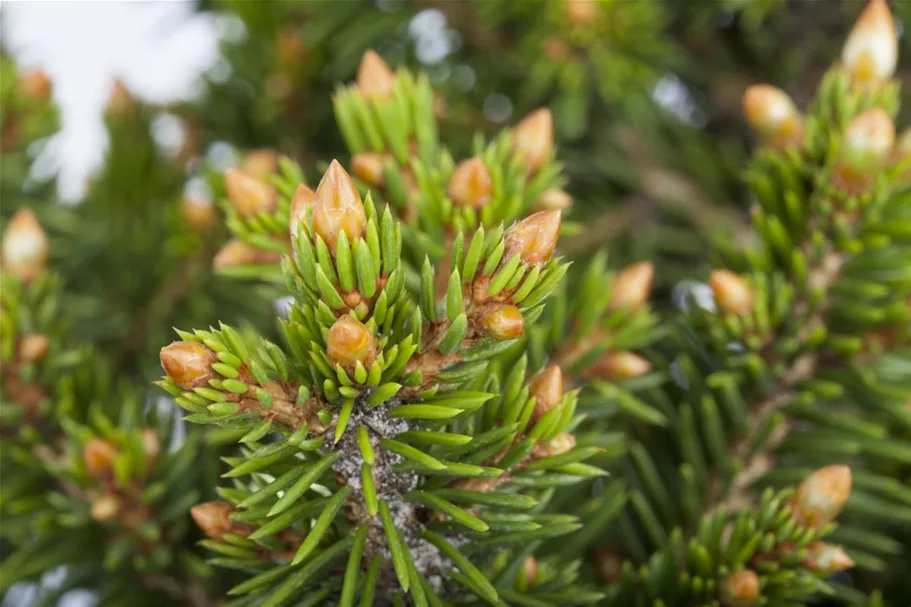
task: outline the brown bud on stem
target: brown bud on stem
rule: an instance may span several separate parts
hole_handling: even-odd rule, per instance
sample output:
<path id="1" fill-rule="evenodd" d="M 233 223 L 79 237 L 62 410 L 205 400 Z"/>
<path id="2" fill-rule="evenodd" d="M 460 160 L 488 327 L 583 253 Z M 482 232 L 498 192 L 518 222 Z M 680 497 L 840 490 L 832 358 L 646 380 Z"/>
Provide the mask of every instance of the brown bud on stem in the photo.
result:
<path id="1" fill-rule="evenodd" d="M 652 365 L 648 360 L 632 352 L 619 350 L 620 351 L 610 351 L 601 356 L 594 364 L 590 376 L 601 377 L 612 380 L 618 380 L 634 378 L 645 374 L 651 371 Z"/>
<path id="2" fill-rule="evenodd" d="M 524 318 L 518 308 L 512 305 L 504 305 L 496 306 L 484 315 L 483 321 L 488 335 L 497 340 L 504 340 L 517 339 L 523 335 L 525 323 Z"/>
<path id="3" fill-rule="evenodd" d="M 807 546 L 803 563 L 805 566 L 828 575 L 831 575 L 848 569 L 854 566 L 855 562 L 850 557 L 841 546 L 823 542 L 814 542 Z"/>
<path id="4" fill-rule="evenodd" d="M 273 187 L 261 178 L 240 169 L 229 169 L 226 173 L 225 177 L 227 196 L 237 213 L 243 216 L 250 216 L 262 211 L 269 211 L 274 207 L 277 195 Z"/>
<path id="5" fill-rule="evenodd" d="M 213 501 L 195 505 L 189 510 L 194 521 L 204 534 L 212 538 L 217 539 L 226 533 L 230 531 L 233 525 L 230 516 L 235 510 L 230 503 L 222 501 Z"/>
<path id="6" fill-rule="evenodd" d="M 215 376 L 210 366 L 217 361 L 216 355 L 204 345 L 198 342 L 188 341 L 173 342 L 161 350 L 160 355 L 161 364 L 166 374 L 180 387 L 187 390 L 206 385 L 210 379 Z"/>
<path id="7" fill-rule="evenodd" d="M 113 494 L 102 494 L 94 499 L 91 505 L 91 515 L 94 520 L 98 522 L 106 522 L 114 519 L 118 514 L 120 510 L 120 498 Z"/>
<path id="8" fill-rule="evenodd" d="M 119 117 L 123 116 L 131 112 L 135 106 L 134 97 L 122 79 L 116 77 L 111 86 L 105 113 Z"/>
<path id="9" fill-rule="evenodd" d="M 754 85 L 747 90 L 743 99 L 743 104 L 745 116 L 752 127 L 764 141 L 776 147 L 797 143 L 801 141 L 803 133 L 803 126 L 801 116 L 790 97 L 783 91 L 770 85 Z"/>
<path id="10" fill-rule="evenodd" d="M 538 573 L 538 564 L 536 558 L 532 555 L 528 555 L 523 561 L 519 584 L 519 589 L 526 589 L 534 585 L 536 581 Z"/>
<path id="11" fill-rule="evenodd" d="M 462 161 L 455 169 L 448 184 L 448 194 L 455 204 L 475 208 L 481 208 L 490 201 L 492 193 L 492 178 L 489 170 L 480 157 L 476 156 L 470 159 Z"/>
<path id="12" fill-rule="evenodd" d="M 42 334 L 30 333 L 22 336 L 18 345 L 18 355 L 21 360 L 31 363 L 37 363 L 44 359 L 48 352 L 50 344 L 48 337 Z"/>
<path id="13" fill-rule="evenodd" d="M 637 309 L 645 303 L 650 295 L 654 273 L 654 265 L 649 262 L 640 262 L 628 266 L 618 273 L 614 279 L 610 305 L 611 309 L 625 308 L 630 311 Z"/>
<path id="14" fill-rule="evenodd" d="M 567 19 L 572 24 L 581 26 L 590 24 L 596 19 L 598 10 L 597 0 L 565 0 L 566 3 L 565 12 Z"/>
<path id="15" fill-rule="evenodd" d="M 554 135 L 552 115 L 549 109 L 541 108 L 532 112 L 516 125 L 513 134 L 513 144 L 515 152 L 524 162 L 530 171 L 534 171 L 541 167 L 551 156 L 554 146 Z"/>
<path id="16" fill-rule="evenodd" d="M 534 205 L 535 209 L 546 210 L 566 210 L 572 205 L 573 199 L 571 195 L 565 191 L 560 189 L 550 189 L 543 192 Z"/>
<path id="17" fill-rule="evenodd" d="M 341 317 L 333 324 L 328 333 L 327 342 L 327 354 L 332 361 L 346 367 L 354 366 L 358 361 L 368 367 L 376 358 L 376 341 L 374 336 L 364 324 L 351 316 L 346 315 Z"/>
<path id="18" fill-rule="evenodd" d="M 367 50 L 363 56 L 356 77 L 356 85 L 360 93 L 366 98 L 376 98 L 383 100 L 390 98 L 394 94 L 395 80 L 395 75 L 382 58 L 374 50 Z"/>
<path id="19" fill-rule="evenodd" d="M 276 173 L 278 170 L 278 155 L 273 150 L 266 148 L 261 148 L 249 152 L 244 158 L 240 166 L 240 170 L 250 175 L 260 177 L 267 175 Z"/>
<path id="20" fill-rule="evenodd" d="M 241 265 L 256 263 L 258 258 L 258 250 L 247 243 L 241 240 L 235 238 L 227 242 L 216 254 L 213 260 L 213 266 L 216 268 L 231 267 Z"/>
<path id="21" fill-rule="evenodd" d="M 894 124 L 888 114 L 881 108 L 876 108 L 866 111 L 854 117 L 845 130 L 841 144 L 840 153 L 841 162 L 850 166 L 857 171 L 874 171 L 882 166 L 889 158 L 892 152 L 896 137 Z"/>
<path id="22" fill-rule="evenodd" d="M 320 182 L 315 192 L 316 198 L 312 214 L 312 230 L 321 237 L 333 252 L 336 247 L 336 243 L 340 232 L 344 231 L 349 242 L 362 236 L 367 220 L 365 210 L 355 185 L 349 175 L 337 160 L 333 160 Z"/>
<path id="23" fill-rule="evenodd" d="M 622 575 L 623 567 L 623 559 L 622 555 L 615 551 L 602 548 L 595 548 L 594 553 L 595 573 L 599 582 L 604 585 L 610 585 L 619 580 Z"/>
<path id="24" fill-rule="evenodd" d="M 117 449 L 111 442 L 97 438 L 92 438 L 83 446 L 83 461 L 90 475 L 97 478 L 106 476 L 111 472 L 114 459 L 117 453 Z"/>
<path id="25" fill-rule="evenodd" d="M 561 455 L 570 451 L 576 444 L 575 436 L 569 432 L 560 432 L 550 440 L 545 442 L 540 442 L 533 447 L 532 457 L 537 459 Z"/>
<path id="26" fill-rule="evenodd" d="M 507 257 L 517 253 L 525 263 L 532 265 L 548 261 L 552 256 L 555 249 L 559 235 L 561 223 L 561 212 L 556 210 L 538 212 L 518 222 L 511 227 L 506 236 L 506 249 Z"/>
<path id="27" fill-rule="evenodd" d="M 214 206 L 210 200 L 205 198 L 187 198 L 182 201 L 180 210 L 181 216 L 185 223 L 193 229 L 199 231 L 205 231 L 211 228 L 215 223 L 216 215 Z"/>
<path id="28" fill-rule="evenodd" d="M 23 208 L 16 212 L 10 220 L 2 240 L 2 268 L 23 281 L 29 281 L 42 271 L 46 266 L 49 254 L 48 238 L 31 210 Z"/>
<path id="29" fill-rule="evenodd" d="M 723 313 L 732 315 L 743 316 L 749 313 L 753 307 L 753 294 L 745 280 L 735 273 L 728 270 L 716 270 L 710 274 L 710 283 L 714 298 L 719 310 Z"/>
<path id="30" fill-rule="evenodd" d="M 383 185 L 384 181 L 384 155 L 377 152 L 365 152 L 356 154 L 352 158 L 352 169 L 355 175 L 369 185 L 379 187 Z"/>
<path id="31" fill-rule="evenodd" d="M 309 209 L 312 209 L 316 201 L 316 194 L 308 187 L 304 183 L 299 184 L 291 201 L 289 222 L 290 232 L 293 238 L 297 237 L 299 233 L 301 225 L 306 225 L 308 221 L 308 217 Z"/>
<path id="32" fill-rule="evenodd" d="M 798 487 L 792 499 L 794 514 L 798 521 L 810 527 L 819 527 L 833 521 L 841 511 L 851 492 L 852 476 L 850 468 L 844 465 L 832 465 L 817 470 L 810 474 Z"/>
<path id="33" fill-rule="evenodd" d="M 844 66 L 855 82 L 866 84 L 880 83 L 891 78 L 896 69 L 898 57 L 898 36 L 896 24 L 885 0 L 870 0 L 848 37 L 842 52 L 842 59 Z"/>
<path id="34" fill-rule="evenodd" d="M 150 427 L 142 429 L 141 440 L 142 449 L 147 458 L 154 459 L 159 455 L 161 445 L 156 431 Z"/>
<path id="35" fill-rule="evenodd" d="M 19 91 L 25 96 L 35 101 L 45 102 L 50 99 L 52 91 L 52 84 L 50 79 L 44 71 L 39 69 L 33 69 L 24 72 L 19 76 L 18 85 Z"/>
<path id="36" fill-rule="evenodd" d="M 721 601 L 725 607 L 751 607 L 758 602 L 760 594 L 760 583 L 758 575 L 750 569 L 744 569 L 730 574 L 721 581 L 718 587 Z"/>
<path id="37" fill-rule="evenodd" d="M 530 383 L 530 393 L 536 401 L 532 419 L 537 420 L 550 410 L 562 403 L 564 392 L 564 383 L 562 369 L 557 365 L 551 365 L 538 374 Z"/>

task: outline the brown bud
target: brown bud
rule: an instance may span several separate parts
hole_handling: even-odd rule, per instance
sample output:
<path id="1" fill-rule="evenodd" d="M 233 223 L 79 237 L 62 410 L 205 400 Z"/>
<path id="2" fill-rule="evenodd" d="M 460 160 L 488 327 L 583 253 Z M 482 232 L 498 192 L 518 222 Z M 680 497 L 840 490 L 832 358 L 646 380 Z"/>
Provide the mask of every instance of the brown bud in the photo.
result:
<path id="1" fill-rule="evenodd" d="M 203 198 L 187 198 L 182 201 L 180 210 L 181 216 L 185 223 L 193 229 L 199 231 L 204 231 L 209 229 L 215 224 L 216 214 L 214 206 L 210 200 Z"/>
<path id="2" fill-rule="evenodd" d="M 112 469 L 114 457 L 117 455 L 117 449 L 111 442 L 97 438 L 92 438 L 83 446 L 83 460 L 89 474 L 96 478 L 106 476 Z"/>
<path id="3" fill-rule="evenodd" d="M 141 443 L 143 452 L 147 458 L 152 459 L 156 458 L 160 452 L 160 441 L 156 432 L 152 427 L 147 427 L 142 430 L 141 437 Z"/>
<path id="4" fill-rule="evenodd" d="M 194 521 L 204 534 L 212 538 L 218 539 L 224 534 L 230 532 L 232 527 L 232 523 L 230 516 L 234 511 L 233 507 L 230 503 L 222 501 L 213 501 L 195 505 L 190 509 L 191 515 Z"/>
<path id="5" fill-rule="evenodd" d="M 760 595 L 760 583 L 758 575 L 753 570 L 745 569 L 730 574 L 721 581 L 718 588 L 721 601 L 725 607 L 750 607 L 756 604 Z"/>
<path id="6" fill-rule="evenodd" d="M 498 305 L 484 315 L 484 325 L 489 336 L 497 340 L 503 340 L 516 339 L 524 334 L 524 318 L 519 310 L 515 306 L 509 305 Z"/>
<path id="7" fill-rule="evenodd" d="M 91 515 L 94 520 L 98 522 L 106 522 L 115 518 L 118 514 L 120 510 L 120 498 L 113 494 L 102 494 L 94 499 L 91 505 Z"/>
<path id="8" fill-rule="evenodd" d="M 615 551 L 602 548 L 595 548 L 594 553 L 594 559 L 596 576 L 599 582 L 604 585 L 610 585 L 619 580 L 622 575 L 623 565 L 623 558 L 621 554 Z"/>
<path id="9" fill-rule="evenodd" d="M 254 175 L 238 169 L 229 169 L 226 173 L 225 178 L 226 190 L 228 198 L 235 210 L 242 216 L 250 216 L 262 211 L 269 211 L 275 206 L 276 194 L 274 188 L 261 178 Z"/>
<path id="10" fill-rule="evenodd" d="M 566 42 L 555 36 L 549 36 L 544 43 L 544 52 L 547 57 L 553 61 L 562 61 L 567 59 L 570 55 L 570 49 Z"/>
<path id="11" fill-rule="evenodd" d="M 229 267 L 256 263 L 258 259 L 258 250 L 244 241 L 235 238 L 227 242 L 216 254 L 213 260 L 213 266 L 216 268 Z"/>
<path id="12" fill-rule="evenodd" d="M 289 222 L 290 232 L 293 238 L 297 238 L 302 224 L 306 225 L 308 221 L 308 209 L 312 209 L 316 200 L 316 194 L 308 187 L 304 183 L 299 184 L 291 201 Z"/>
<path id="13" fill-rule="evenodd" d="M 31 210 L 24 208 L 17 211 L 10 220 L 4 233 L 2 241 L 2 268 L 24 281 L 31 280 L 45 268 L 49 254 L 48 238 Z"/>
<path id="14" fill-rule="evenodd" d="M 344 366 L 352 366 L 359 361 L 367 367 L 373 362 L 376 356 L 376 344 L 375 337 L 365 325 L 349 315 L 341 316 L 333 325 L 328 332 L 327 343 L 327 354 L 331 360 Z"/>
<path id="15" fill-rule="evenodd" d="M 313 208 L 312 225 L 314 232 L 320 236 L 330 248 L 334 252 L 339 234 L 344 231 L 349 242 L 362 236 L 367 221 L 364 207 L 355 185 L 350 176 L 337 160 L 333 160 L 316 189 L 316 201 Z"/>
<path id="16" fill-rule="evenodd" d="M 748 88 L 743 99 L 744 114 L 752 127 L 765 141 L 775 146 L 780 146 L 801 142 L 803 131 L 802 118 L 793 102 L 787 94 L 780 89 L 769 85 L 755 85 Z"/>
<path id="17" fill-rule="evenodd" d="M 489 170 L 480 157 L 476 156 L 470 159 L 462 161 L 455 169 L 448 184 L 448 194 L 455 204 L 475 208 L 481 208 L 489 202 L 492 194 L 492 178 Z"/>
<path id="18" fill-rule="evenodd" d="M 352 168 L 355 175 L 360 179 L 369 185 L 378 187 L 383 185 L 384 181 L 384 155 L 376 152 L 365 152 L 356 154 L 352 158 Z"/>
<path id="19" fill-rule="evenodd" d="M 261 177 L 278 172 L 278 156 L 275 151 L 267 148 L 261 148 L 249 152 L 244 158 L 240 166 L 240 170 L 250 175 L 257 177 Z"/>
<path id="20" fill-rule="evenodd" d="M 161 364 L 166 374 L 180 387 L 187 390 L 206 385 L 214 375 L 210 366 L 217 361 L 216 355 L 201 343 L 192 341 L 171 342 L 173 343 L 161 349 L 160 356 Z"/>
<path id="21" fill-rule="evenodd" d="M 539 419 L 550 410 L 562 403 L 564 392 L 564 383 L 562 369 L 557 365 L 551 365 L 538 374 L 530 383 L 530 394 L 536 399 L 535 408 L 532 416 L 533 420 Z"/>
<path id="22" fill-rule="evenodd" d="M 558 209 L 536 213 L 518 222 L 511 227 L 506 236 L 506 250 L 508 255 L 518 253 L 526 264 L 536 264 L 548 261 L 552 256 L 556 246 L 560 231 L 561 223 L 561 213 Z"/>
<path id="23" fill-rule="evenodd" d="M 535 204 L 535 208 L 543 210 L 566 210 L 572 205 L 573 199 L 571 195 L 565 191 L 560 189 L 549 189 L 542 193 Z"/>
<path id="24" fill-rule="evenodd" d="M 619 380 L 637 377 L 648 373 L 652 367 L 648 360 L 634 353 L 620 350 L 622 351 L 609 351 L 596 361 L 593 367 L 593 376 L 602 377 L 612 380 Z"/>
<path id="25" fill-rule="evenodd" d="M 297 28 L 292 25 L 281 30 L 278 35 L 276 41 L 276 55 L 279 62 L 287 66 L 292 66 L 299 63 L 302 59 L 304 55 L 304 48 Z"/>
<path id="26" fill-rule="evenodd" d="M 533 447 L 532 457 L 536 459 L 551 457 L 564 454 L 576 446 L 576 440 L 573 434 L 568 432 L 560 432 L 550 440 L 545 442 L 540 442 Z"/>
<path id="27" fill-rule="evenodd" d="M 823 542 L 814 542 L 807 546 L 803 564 L 806 566 L 817 571 L 830 575 L 846 570 L 854 566 L 856 564 L 845 551 L 842 546 Z"/>
<path id="28" fill-rule="evenodd" d="M 586 25 L 590 24 L 596 19 L 598 11 L 597 0 L 565 0 L 566 4 L 565 13 L 568 21 L 575 25 Z"/>
<path id="29" fill-rule="evenodd" d="M 895 21 L 885 0 L 870 0 L 848 37 L 842 52 L 842 61 L 848 72 L 856 82 L 867 84 L 882 82 L 891 78 L 896 69 L 898 57 L 898 35 Z"/>
<path id="30" fill-rule="evenodd" d="M 18 81 L 18 87 L 20 92 L 25 96 L 36 101 L 44 102 L 50 99 L 52 91 L 52 84 L 50 79 L 44 71 L 39 69 L 32 69 L 21 74 Z"/>
<path id="31" fill-rule="evenodd" d="M 521 157 L 530 171 L 534 171 L 541 167 L 551 156 L 554 146 L 554 136 L 552 116 L 550 110 L 546 108 L 541 108 L 532 112 L 516 125 L 513 134 L 514 139 L 513 144 L 515 153 Z"/>
<path id="32" fill-rule="evenodd" d="M 383 100 L 390 98 L 394 93 L 395 75 L 382 58 L 374 50 L 367 50 L 363 56 L 356 77 L 356 85 L 361 94 L 366 98 L 376 98 Z"/>
<path id="33" fill-rule="evenodd" d="M 618 273 L 614 279 L 610 305 L 611 309 L 625 308 L 632 311 L 643 305 L 647 300 L 651 291 L 654 273 L 654 265 L 649 262 L 640 262 L 628 266 Z"/>
<path id="34" fill-rule="evenodd" d="M 753 294 L 745 280 L 735 273 L 727 270 L 716 270 L 710 274 L 710 283 L 715 301 L 720 311 L 726 314 L 741 316 L 748 314 L 753 309 Z"/>
<path id="35" fill-rule="evenodd" d="M 832 465 L 817 470 L 810 474 L 798 487 L 792 499 L 795 517 L 802 523 L 810 527 L 819 527 L 833 521 L 842 510 L 850 494 L 852 485 L 852 476 L 850 468 L 844 465 Z"/>
<path id="36" fill-rule="evenodd" d="M 536 558 L 532 555 L 528 555 L 523 561 L 520 579 L 519 582 L 519 588 L 523 590 L 534 585 L 536 581 L 538 573 L 538 564 Z"/>
<path id="37" fill-rule="evenodd" d="M 48 352 L 50 343 L 48 337 L 42 334 L 30 333 L 22 336 L 18 345 L 18 355 L 21 360 L 31 363 L 37 363 L 44 359 Z"/>
<path id="38" fill-rule="evenodd" d="M 135 106 L 134 97 L 122 79 L 116 77 L 111 86 L 106 109 L 106 112 L 114 116 L 123 116 L 132 111 Z"/>
<path id="39" fill-rule="evenodd" d="M 892 152 L 896 137 L 894 124 L 888 114 L 881 108 L 874 108 L 858 115 L 851 120 L 844 132 L 839 152 L 841 163 L 846 164 L 859 172 L 874 171 L 882 166 L 889 158 Z"/>

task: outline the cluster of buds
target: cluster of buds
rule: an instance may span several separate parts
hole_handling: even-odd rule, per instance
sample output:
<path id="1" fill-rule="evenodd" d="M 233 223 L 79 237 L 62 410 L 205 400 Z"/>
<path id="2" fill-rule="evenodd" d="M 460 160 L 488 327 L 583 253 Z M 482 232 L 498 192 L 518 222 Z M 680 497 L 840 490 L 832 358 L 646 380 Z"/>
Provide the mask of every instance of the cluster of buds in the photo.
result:
<path id="1" fill-rule="evenodd" d="M 896 136 L 894 124 L 888 114 L 882 108 L 875 108 L 857 115 L 853 118 L 844 131 L 839 149 L 839 159 L 834 169 L 834 181 L 844 190 L 855 193 L 865 190 L 872 182 L 879 170 L 890 160 L 894 150 Z"/>
<path id="2" fill-rule="evenodd" d="M 535 172 L 549 160 L 553 153 L 554 147 L 554 131 L 552 115 L 549 109 L 541 108 L 532 112 L 517 124 L 513 131 L 513 147 L 514 153 L 524 164 L 530 172 Z"/>
<path id="3" fill-rule="evenodd" d="M 761 584 L 756 572 L 750 569 L 744 569 L 727 575 L 718 585 L 718 591 L 721 604 L 727 607 L 751 607 L 757 604 L 760 597 Z"/>
<path id="4" fill-rule="evenodd" d="M 4 271 L 8 272 L 23 281 L 29 281 L 38 275 L 46 266 L 49 254 L 48 238 L 33 212 L 28 209 L 20 209 L 10 220 L 2 240 L 2 266 Z"/>
<path id="5" fill-rule="evenodd" d="M 770 85 L 755 85 L 748 88 L 743 99 L 743 110 L 746 117 L 751 126 L 765 143 L 774 147 L 783 147 L 800 143 L 803 138 L 803 121 L 802 116 L 789 96 L 783 91 Z"/>
<path id="6" fill-rule="evenodd" d="M 754 304 L 753 292 L 744 279 L 737 274 L 728 270 L 717 270 L 710 273 L 710 284 L 716 305 L 722 313 L 734 316 L 745 316 L 752 311 Z"/>
<path id="7" fill-rule="evenodd" d="M 842 64 L 855 82 L 865 85 L 874 85 L 882 83 L 890 79 L 896 70 L 898 57 L 898 33 L 895 21 L 885 0 L 870 0 L 866 8 L 862 13 L 848 37 L 842 52 Z"/>
<path id="8" fill-rule="evenodd" d="M 792 505 L 794 516 L 800 523 L 813 528 L 819 528 L 833 521 L 841 512 L 851 492 L 852 478 L 850 467 L 842 465 L 832 465 L 817 470 L 804 479 L 795 492 L 792 498 Z"/>
<path id="9" fill-rule="evenodd" d="M 493 191 L 493 184 L 491 174 L 481 157 L 476 156 L 470 159 L 463 161 L 455 168 L 448 185 L 448 195 L 455 204 L 477 209 L 482 207 L 490 201 Z"/>

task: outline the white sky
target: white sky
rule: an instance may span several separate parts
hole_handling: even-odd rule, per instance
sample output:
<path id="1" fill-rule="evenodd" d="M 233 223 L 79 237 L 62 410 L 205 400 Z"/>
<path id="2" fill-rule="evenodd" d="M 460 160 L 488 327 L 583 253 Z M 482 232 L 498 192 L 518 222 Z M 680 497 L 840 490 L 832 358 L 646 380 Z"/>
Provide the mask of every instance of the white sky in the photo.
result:
<path id="1" fill-rule="evenodd" d="M 40 67 L 48 73 L 54 84 L 54 97 L 61 109 L 62 131 L 53 142 L 44 161 L 60 163 L 60 193 L 67 199 L 78 198 L 84 189 L 87 176 L 101 161 L 106 140 L 101 114 L 113 79 L 119 76 L 136 96 L 156 101 L 167 101 L 190 95 L 198 74 L 214 64 L 218 57 L 216 22 L 210 15 L 196 14 L 191 3 L 183 0 L 137 1 L 122 0 L 110 2 L 80 0 L 74 1 L 1 0 L 3 17 L 2 30 L 4 43 L 24 67 Z"/>

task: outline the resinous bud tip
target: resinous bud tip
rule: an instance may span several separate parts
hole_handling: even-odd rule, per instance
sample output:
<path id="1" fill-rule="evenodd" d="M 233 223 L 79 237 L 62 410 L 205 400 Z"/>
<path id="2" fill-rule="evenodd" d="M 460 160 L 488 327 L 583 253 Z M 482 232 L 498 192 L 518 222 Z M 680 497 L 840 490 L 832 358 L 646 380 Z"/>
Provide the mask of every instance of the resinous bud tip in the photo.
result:
<path id="1" fill-rule="evenodd" d="M 216 355 L 204 345 L 198 342 L 190 341 L 180 341 L 171 343 L 160 351 L 160 362 L 165 373 L 180 387 L 187 390 L 206 385 L 210 379 L 214 377 L 211 365 L 217 361 Z"/>
<path id="2" fill-rule="evenodd" d="M 395 74 L 381 57 L 374 50 L 367 50 L 363 56 L 356 77 L 356 85 L 361 94 L 366 98 L 377 98 L 383 100 L 390 98 L 394 94 L 395 80 Z"/>
<path id="3" fill-rule="evenodd" d="M 490 201 L 493 189 L 492 178 L 489 170 L 481 158 L 477 156 L 463 161 L 455 168 L 448 185 L 448 194 L 455 204 L 475 208 L 483 207 Z"/>
<path id="4" fill-rule="evenodd" d="M 344 231 L 350 243 L 363 234 L 367 222 L 366 213 L 359 194 L 351 177 L 337 160 L 333 160 L 317 187 L 315 192 L 316 198 L 312 214 L 312 228 L 334 252 L 340 232 Z"/>
<path id="5" fill-rule="evenodd" d="M 898 59 L 898 34 L 895 21 L 885 0 L 871 0 L 858 19 L 847 39 L 842 51 L 842 63 L 855 82 L 866 84 L 874 84 L 890 79 L 895 72 Z"/>
<path id="6" fill-rule="evenodd" d="M 518 253 L 526 264 L 532 265 L 548 261 L 552 256 L 556 247 L 561 225 L 561 212 L 556 210 L 538 212 L 520 221 L 512 226 L 506 236 L 506 250 L 507 256 Z"/>

